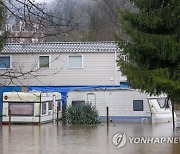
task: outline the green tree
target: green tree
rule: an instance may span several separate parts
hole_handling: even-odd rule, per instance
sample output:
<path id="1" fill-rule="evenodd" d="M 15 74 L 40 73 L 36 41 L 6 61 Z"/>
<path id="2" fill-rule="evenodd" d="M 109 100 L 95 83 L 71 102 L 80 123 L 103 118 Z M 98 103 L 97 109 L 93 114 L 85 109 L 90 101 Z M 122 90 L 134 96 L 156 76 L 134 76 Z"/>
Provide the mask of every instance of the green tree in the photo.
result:
<path id="1" fill-rule="evenodd" d="M 66 115 L 65 114 L 67 122 L 67 123 L 72 124 L 85 124 L 92 125 L 100 123 L 98 112 L 95 107 L 90 104 L 87 103 L 83 105 L 78 105 L 74 106 L 72 105 L 67 108 Z"/>
<path id="2" fill-rule="evenodd" d="M 119 58 L 118 63 L 122 72 L 127 76 L 128 81 L 130 85 L 135 86 L 140 89 L 149 93 L 154 94 L 166 93 L 172 101 L 177 102 L 180 100 L 180 0 L 130 0 L 134 5 L 138 9 L 132 13 L 132 11 L 117 9 L 120 17 L 120 22 L 121 26 L 125 32 L 129 37 L 129 42 L 116 37 L 119 44 L 119 47 L 123 49 L 124 54 L 129 55 L 129 60 L 130 61 L 126 62 Z"/>

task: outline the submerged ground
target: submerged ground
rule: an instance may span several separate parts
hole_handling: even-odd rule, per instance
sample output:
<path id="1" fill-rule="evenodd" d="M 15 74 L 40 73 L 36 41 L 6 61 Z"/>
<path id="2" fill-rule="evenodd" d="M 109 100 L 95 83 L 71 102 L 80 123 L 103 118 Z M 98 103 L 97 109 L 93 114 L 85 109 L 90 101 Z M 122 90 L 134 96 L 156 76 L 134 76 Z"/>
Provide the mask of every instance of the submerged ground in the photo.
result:
<path id="1" fill-rule="evenodd" d="M 138 154 L 142 154 L 144 153 L 149 154 L 158 153 L 169 154 L 173 153 L 175 154 L 179 154 L 180 148 L 180 142 L 176 141 L 176 143 L 158 143 L 158 139 L 155 143 L 142 143 L 138 142 L 138 139 L 146 138 L 163 139 L 173 138 L 178 140 L 180 137 L 180 128 L 176 128 L 175 132 L 173 134 L 172 123 L 155 124 L 143 123 L 110 123 L 108 128 L 105 123 L 95 126 L 73 125 L 64 125 L 60 122 L 58 125 L 52 123 L 40 125 L 12 125 L 10 126 L 6 125 L 0 126 L 0 153 L 3 154 L 92 154 L 109 154 L 114 153 L 131 154 L 131 153 Z M 118 148 L 118 146 L 114 144 L 113 139 L 114 134 L 118 133 L 125 133 L 126 137 L 126 144 L 122 147 Z M 129 139 L 136 138 L 133 143 L 129 143 Z"/>

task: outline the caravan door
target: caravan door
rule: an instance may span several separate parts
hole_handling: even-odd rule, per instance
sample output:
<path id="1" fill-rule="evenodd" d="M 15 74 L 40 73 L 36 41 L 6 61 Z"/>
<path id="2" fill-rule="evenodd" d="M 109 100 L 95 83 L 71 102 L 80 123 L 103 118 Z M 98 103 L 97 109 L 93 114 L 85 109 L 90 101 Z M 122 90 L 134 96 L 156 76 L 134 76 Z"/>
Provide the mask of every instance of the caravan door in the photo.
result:
<path id="1" fill-rule="evenodd" d="M 93 106 L 97 107 L 96 106 L 96 97 L 95 93 L 87 93 L 87 102 Z"/>

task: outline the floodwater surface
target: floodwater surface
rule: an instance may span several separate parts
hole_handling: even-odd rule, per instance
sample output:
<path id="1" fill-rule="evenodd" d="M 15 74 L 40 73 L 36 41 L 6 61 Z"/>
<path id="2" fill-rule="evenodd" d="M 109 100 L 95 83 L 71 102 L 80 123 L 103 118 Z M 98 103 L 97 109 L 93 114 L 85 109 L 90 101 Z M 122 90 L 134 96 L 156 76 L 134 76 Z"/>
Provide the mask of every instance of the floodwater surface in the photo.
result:
<path id="1" fill-rule="evenodd" d="M 155 153 L 160 154 L 180 154 L 180 141 L 178 140 L 180 137 L 180 129 L 176 128 L 175 132 L 173 134 L 172 123 L 155 124 L 143 123 L 110 123 L 108 128 L 105 122 L 95 126 L 73 125 L 64 125 L 59 121 L 59 125 L 51 123 L 40 125 L 12 125 L 10 126 L 6 125 L 0 126 L 0 154 L 117 154 L 151 154 Z M 141 139 L 143 138 L 149 138 L 154 139 L 155 143 L 149 142 L 141 142 L 137 139 Z M 125 134 L 126 139 L 124 143 L 121 137 L 119 138 L 116 137 L 119 132 L 120 135 Z M 167 143 L 168 138 L 172 139 L 176 139 L 175 142 Z M 130 143 L 130 138 L 136 138 L 135 142 Z M 117 142 L 113 141 L 117 139 Z"/>

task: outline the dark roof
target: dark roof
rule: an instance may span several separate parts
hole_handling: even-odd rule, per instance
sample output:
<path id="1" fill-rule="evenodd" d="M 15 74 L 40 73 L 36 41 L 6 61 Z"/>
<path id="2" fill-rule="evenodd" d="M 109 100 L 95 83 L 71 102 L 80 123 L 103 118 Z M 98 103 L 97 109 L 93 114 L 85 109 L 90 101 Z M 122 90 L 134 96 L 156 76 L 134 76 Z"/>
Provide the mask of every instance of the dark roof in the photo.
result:
<path id="1" fill-rule="evenodd" d="M 117 51 L 116 52 L 120 51 L 119 47 L 118 47 L 117 43 L 109 41 L 107 42 L 60 42 L 42 43 L 33 43 L 27 44 L 17 43 L 13 43 L 5 44 L 4 49 L 3 47 L 2 53 L 41 53 L 50 53 L 69 52 L 113 52 Z"/>

